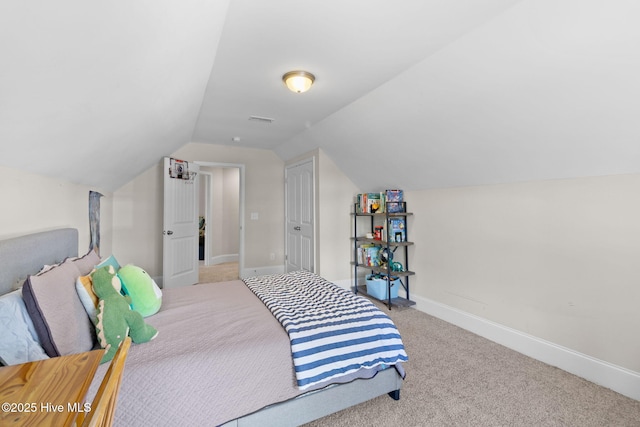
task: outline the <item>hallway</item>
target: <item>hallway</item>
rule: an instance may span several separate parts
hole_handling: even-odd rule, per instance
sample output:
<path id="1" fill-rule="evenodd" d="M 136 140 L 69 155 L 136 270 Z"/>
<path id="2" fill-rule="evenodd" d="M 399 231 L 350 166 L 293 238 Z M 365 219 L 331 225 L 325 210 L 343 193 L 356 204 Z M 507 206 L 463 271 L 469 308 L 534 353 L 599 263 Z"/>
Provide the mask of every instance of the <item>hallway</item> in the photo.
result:
<path id="1" fill-rule="evenodd" d="M 239 278 L 239 262 L 227 262 L 211 266 L 205 266 L 201 264 L 199 270 L 199 283 L 209 283 L 235 280 Z"/>

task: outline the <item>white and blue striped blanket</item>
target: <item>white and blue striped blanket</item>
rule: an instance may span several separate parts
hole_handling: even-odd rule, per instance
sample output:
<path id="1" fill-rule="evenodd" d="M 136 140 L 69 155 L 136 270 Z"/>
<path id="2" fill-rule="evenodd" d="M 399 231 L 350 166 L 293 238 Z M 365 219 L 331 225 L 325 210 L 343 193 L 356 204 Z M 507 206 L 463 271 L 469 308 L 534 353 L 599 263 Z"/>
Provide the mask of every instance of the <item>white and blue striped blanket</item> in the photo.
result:
<path id="1" fill-rule="evenodd" d="M 404 371 L 400 363 L 408 360 L 400 335 L 391 319 L 366 298 L 358 296 L 312 273 L 299 271 L 285 274 L 260 276 L 243 279 L 245 283 L 263 302 L 280 322 L 290 336 L 293 360 L 298 387 L 303 390 L 322 383 L 328 383 L 353 374 L 360 369 L 380 369 L 393 364 L 404 378 Z"/>

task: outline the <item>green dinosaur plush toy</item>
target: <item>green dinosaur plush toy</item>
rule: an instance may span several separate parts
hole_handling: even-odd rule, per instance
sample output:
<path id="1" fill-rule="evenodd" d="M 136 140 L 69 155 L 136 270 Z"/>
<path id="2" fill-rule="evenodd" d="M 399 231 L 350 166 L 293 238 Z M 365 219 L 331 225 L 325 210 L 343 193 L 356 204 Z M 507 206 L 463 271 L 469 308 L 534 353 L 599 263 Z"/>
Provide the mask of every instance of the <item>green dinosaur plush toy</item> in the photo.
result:
<path id="1" fill-rule="evenodd" d="M 161 306 L 162 300 L 162 293 L 153 280 L 145 270 L 132 264 L 128 264 L 120 269 L 117 273 L 122 282 L 124 294 L 131 298 L 131 305 L 132 309 L 140 313 L 143 317 L 147 317 L 157 313 Z"/>
<path id="2" fill-rule="evenodd" d="M 129 335 L 134 343 L 142 343 L 150 341 L 157 336 L 158 332 L 154 327 L 146 323 L 140 313 L 130 309 L 130 299 L 120 294 L 121 282 L 117 275 L 113 266 L 105 266 L 94 271 L 92 275 L 92 283 L 93 289 L 99 300 L 97 311 L 96 334 L 101 347 L 107 350 L 101 361 L 103 363 L 111 360 L 115 354 L 121 342 Z"/>

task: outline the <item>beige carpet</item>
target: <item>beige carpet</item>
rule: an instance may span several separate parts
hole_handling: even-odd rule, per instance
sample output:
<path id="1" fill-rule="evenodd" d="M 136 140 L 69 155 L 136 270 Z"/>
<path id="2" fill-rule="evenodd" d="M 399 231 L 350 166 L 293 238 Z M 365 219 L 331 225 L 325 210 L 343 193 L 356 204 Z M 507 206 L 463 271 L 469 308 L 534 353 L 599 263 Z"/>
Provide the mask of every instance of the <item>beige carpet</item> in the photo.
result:
<path id="1" fill-rule="evenodd" d="M 407 376 L 398 402 L 385 395 L 308 424 L 307 427 L 336 426 L 573 426 L 579 427 L 628 426 L 640 426 L 640 403 L 563 371 L 532 359 L 459 328 L 411 308 L 387 310 L 401 332 L 410 359 L 406 366 Z"/>
<path id="2" fill-rule="evenodd" d="M 220 282 L 238 279 L 239 277 L 239 266 L 238 262 L 228 262 L 210 266 L 200 266 L 199 271 L 199 283 L 211 283 Z"/>

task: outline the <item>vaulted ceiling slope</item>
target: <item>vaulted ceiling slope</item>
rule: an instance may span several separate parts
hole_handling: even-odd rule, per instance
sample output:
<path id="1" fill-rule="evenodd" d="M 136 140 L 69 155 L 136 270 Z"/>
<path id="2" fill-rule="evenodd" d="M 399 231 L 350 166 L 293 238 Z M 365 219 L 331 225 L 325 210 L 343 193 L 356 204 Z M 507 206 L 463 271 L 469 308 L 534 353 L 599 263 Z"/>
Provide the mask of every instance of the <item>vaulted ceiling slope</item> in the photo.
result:
<path id="1" fill-rule="evenodd" d="M 392 186 L 417 189 L 640 172 L 640 78 L 640 3 L 635 0 L 401 0 L 397 1 L 277 0 L 87 2 L 34 0 L 1 2 L 0 7 L 0 164 L 114 190 L 189 141 L 272 149 L 285 161 L 317 147 L 322 148 L 360 188 L 374 190 Z M 315 87 L 305 94 L 288 93 L 279 78 L 288 70 L 303 68 L 317 76 Z M 249 120 L 250 115 L 273 118 L 271 125 Z"/>
<path id="2" fill-rule="evenodd" d="M 360 188 L 377 190 L 390 186 L 409 189 L 434 188 L 631 173 L 640 173 L 640 2 L 623 0 L 531 0 L 518 3 L 482 26 L 468 33 L 276 149 L 284 157 L 320 145 Z"/>
<path id="3" fill-rule="evenodd" d="M 162 157 L 190 141 L 206 87 L 227 12 L 229 1 L 174 0 L 92 1 L 68 0 L 51 1 L 45 0 L 16 1 L 0 1 L 0 161 L 2 165 L 108 189 L 117 188 L 154 164 Z"/>

